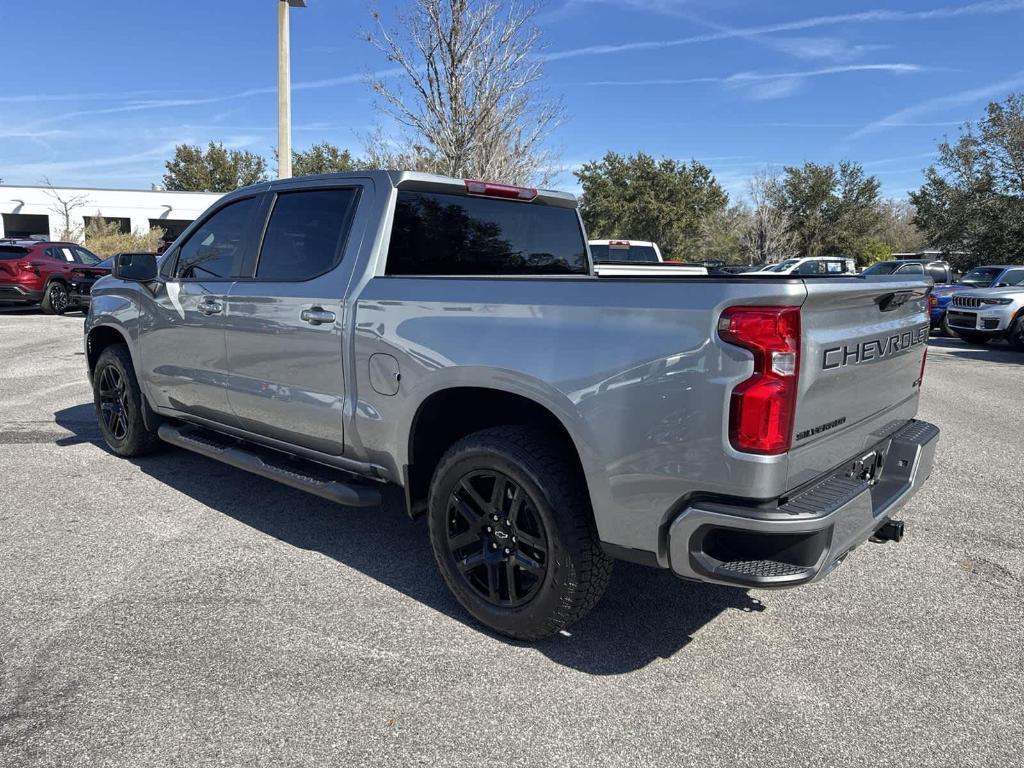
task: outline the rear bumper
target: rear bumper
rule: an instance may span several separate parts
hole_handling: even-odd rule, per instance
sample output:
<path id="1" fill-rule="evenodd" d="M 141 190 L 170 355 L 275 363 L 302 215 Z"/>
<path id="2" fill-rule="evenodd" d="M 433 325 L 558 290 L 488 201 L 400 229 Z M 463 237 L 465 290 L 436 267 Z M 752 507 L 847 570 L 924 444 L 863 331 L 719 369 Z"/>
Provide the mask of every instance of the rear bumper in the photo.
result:
<path id="1" fill-rule="evenodd" d="M 0 285 L 0 301 L 8 301 L 32 303 L 41 301 L 42 297 L 42 291 L 38 291 L 27 288 L 21 285 L 9 283 L 4 283 Z"/>
<path id="2" fill-rule="evenodd" d="M 684 578 L 743 587 L 790 587 L 821 579 L 839 564 L 851 550 L 869 538 L 905 504 L 930 475 L 939 429 L 926 422 L 914 420 L 839 470 L 812 483 L 793 496 L 772 505 L 751 506 L 696 501 L 677 516 L 670 526 L 668 545 L 672 570 Z"/>

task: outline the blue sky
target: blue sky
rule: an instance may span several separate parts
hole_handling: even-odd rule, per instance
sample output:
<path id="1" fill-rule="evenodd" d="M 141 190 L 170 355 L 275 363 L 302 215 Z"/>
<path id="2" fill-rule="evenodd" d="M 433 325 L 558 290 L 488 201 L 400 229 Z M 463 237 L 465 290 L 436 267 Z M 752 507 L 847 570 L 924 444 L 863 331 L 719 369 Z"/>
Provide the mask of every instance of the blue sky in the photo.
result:
<path id="1" fill-rule="evenodd" d="M 551 0 L 538 19 L 543 35 L 548 91 L 563 99 L 569 119 L 552 138 L 565 167 L 554 186 L 575 191 L 571 168 L 612 150 L 705 161 L 733 196 L 741 196 L 745 177 L 763 166 L 855 159 L 880 178 L 886 195 L 899 197 L 917 186 L 942 136 L 955 136 L 962 121 L 979 118 L 987 102 L 1024 88 L 1024 0 L 965 2 L 741 2 L 737 0 Z M 203 3 L 162 3 L 121 0 L 87 3 L 76 0 L 0 0 L 0 28 L 4 28 L 5 75 L 0 93 L 0 177 L 8 184 L 38 184 L 45 176 L 55 185 L 146 188 L 158 181 L 175 144 L 216 140 L 271 156 L 276 138 L 276 0 L 209 0 Z M 323 139 L 359 151 L 361 138 L 381 122 L 364 77 L 389 66 L 361 35 L 372 26 L 367 3 L 350 0 L 308 0 L 310 7 L 292 12 L 293 144 L 300 149 Z M 378 7 L 389 20 L 405 6 L 404 0 L 381 0 Z"/>

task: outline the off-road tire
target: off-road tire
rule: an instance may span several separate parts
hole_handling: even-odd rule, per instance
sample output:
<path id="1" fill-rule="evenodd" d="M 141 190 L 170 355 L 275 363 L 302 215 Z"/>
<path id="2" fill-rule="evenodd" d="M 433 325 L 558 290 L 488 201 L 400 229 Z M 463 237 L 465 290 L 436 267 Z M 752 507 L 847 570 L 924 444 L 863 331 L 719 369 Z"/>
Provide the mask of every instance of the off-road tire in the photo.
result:
<path id="1" fill-rule="evenodd" d="M 433 551 L 443 578 L 460 604 L 478 621 L 501 634 L 520 640 L 537 640 L 561 631 L 579 620 L 597 603 L 608 583 L 613 561 L 604 553 L 598 540 L 587 490 L 579 468 L 569 455 L 566 447 L 541 430 L 520 426 L 500 426 L 476 432 L 454 443 L 440 460 L 431 482 L 428 504 L 428 526 Z M 499 472 L 522 490 L 545 528 L 547 548 L 546 571 L 537 582 L 536 591 L 525 604 L 507 608 L 481 595 L 459 569 L 455 555 L 449 546 L 452 494 L 469 472 Z"/>
<path id="2" fill-rule="evenodd" d="M 101 434 L 105 442 L 112 452 L 123 457 L 137 457 L 151 453 L 163 445 L 156 432 L 147 428 L 143 416 L 144 401 L 138 384 L 129 350 L 125 344 L 114 344 L 104 349 L 96 363 L 93 375 L 94 404 Z M 123 415 L 123 421 L 116 420 L 111 424 L 110 414 L 116 412 Z M 116 381 L 120 386 L 109 386 Z"/>

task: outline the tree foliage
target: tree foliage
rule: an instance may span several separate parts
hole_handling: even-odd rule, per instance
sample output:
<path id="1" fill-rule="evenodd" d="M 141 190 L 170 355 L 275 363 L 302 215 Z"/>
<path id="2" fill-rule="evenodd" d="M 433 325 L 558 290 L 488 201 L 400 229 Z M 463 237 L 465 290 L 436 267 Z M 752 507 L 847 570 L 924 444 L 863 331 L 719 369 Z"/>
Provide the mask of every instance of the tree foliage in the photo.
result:
<path id="1" fill-rule="evenodd" d="M 880 185 L 877 178 L 865 175 L 862 165 L 851 161 L 842 161 L 837 166 L 807 162 L 801 167 L 786 167 L 778 190 L 778 205 L 789 220 L 789 230 L 794 237 L 797 254 L 804 256 L 842 255 L 855 257 L 862 263 L 867 262 L 882 220 L 880 204 Z"/>
<path id="2" fill-rule="evenodd" d="M 148 231 L 122 232 L 117 222 L 100 217 L 98 211 L 96 216 L 90 219 L 88 224 L 84 229 L 85 242 L 92 251 L 105 259 L 119 252 L 155 252 L 163 240 L 164 230 L 159 227 L 151 227 Z"/>
<path id="3" fill-rule="evenodd" d="M 266 181 L 267 162 L 265 158 L 249 151 L 226 149 L 222 143 L 210 142 L 205 152 L 201 147 L 190 145 L 177 145 L 174 157 L 165 163 L 166 171 L 163 178 L 163 185 L 167 190 L 180 191 L 229 192 L 239 187 Z"/>
<path id="4" fill-rule="evenodd" d="M 544 64 L 538 55 L 539 33 L 532 21 L 539 6 L 538 0 L 414 0 L 411 11 L 401 19 L 398 30 L 387 30 L 376 12 L 377 30 L 367 38 L 401 71 L 401 77 L 375 80 L 371 85 L 380 99 L 379 108 L 408 133 L 395 149 L 386 138 L 376 142 L 369 152 L 377 164 L 429 170 L 455 177 L 468 177 L 511 183 L 544 182 L 553 163 L 544 143 L 564 117 L 561 104 L 548 98 L 541 87 Z"/>
<path id="5" fill-rule="evenodd" d="M 789 216 L 782 203 L 782 184 L 779 174 L 769 168 L 756 173 L 748 180 L 747 190 L 752 208 L 742 235 L 744 250 L 750 264 L 780 261 L 795 254 L 796 240 Z"/>
<path id="6" fill-rule="evenodd" d="M 581 213 L 590 236 L 596 238 L 624 238 L 657 242 L 666 258 L 685 260 L 704 258 L 701 254 L 705 222 L 726 208 L 728 197 L 706 166 L 694 160 L 688 164 L 670 159 L 658 160 L 642 152 L 627 157 L 609 151 L 602 160 L 587 163 L 574 173 L 582 186 Z"/>
<path id="7" fill-rule="evenodd" d="M 1005 101 L 989 103 L 984 118 L 976 124 L 966 123 L 956 143 L 940 142 L 938 162 L 926 170 L 924 185 L 910 196 L 916 208 L 915 222 L 933 245 L 949 252 L 952 259 L 960 269 L 987 262 L 1024 263 L 1024 94 L 1012 94 Z"/>
<path id="8" fill-rule="evenodd" d="M 364 163 L 352 155 L 349 150 L 342 150 L 329 142 L 323 141 L 302 152 L 292 151 L 292 170 L 293 176 L 301 176 L 352 171 L 366 167 Z"/>

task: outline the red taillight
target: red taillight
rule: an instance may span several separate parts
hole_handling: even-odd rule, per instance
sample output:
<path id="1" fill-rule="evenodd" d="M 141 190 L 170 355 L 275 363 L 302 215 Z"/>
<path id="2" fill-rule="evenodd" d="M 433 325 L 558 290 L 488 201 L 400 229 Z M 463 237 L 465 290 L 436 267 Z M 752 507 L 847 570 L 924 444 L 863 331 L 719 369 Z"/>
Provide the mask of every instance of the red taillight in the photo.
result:
<path id="1" fill-rule="evenodd" d="M 730 442 L 739 451 L 762 454 L 781 454 L 789 450 L 792 443 L 800 358 L 800 311 L 798 307 L 751 307 L 728 307 L 719 319 L 718 330 L 722 339 L 751 351 L 754 357 L 754 371 L 752 376 L 734 388 L 730 408 Z"/>
<path id="2" fill-rule="evenodd" d="M 20 270 L 26 272 L 31 273 L 38 276 L 40 274 L 35 264 L 30 262 L 22 261 L 17 263 Z"/>
<path id="3" fill-rule="evenodd" d="M 467 193 L 471 194 L 527 201 L 533 200 L 539 194 L 535 188 L 526 188 L 468 179 L 464 181 Z"/>

